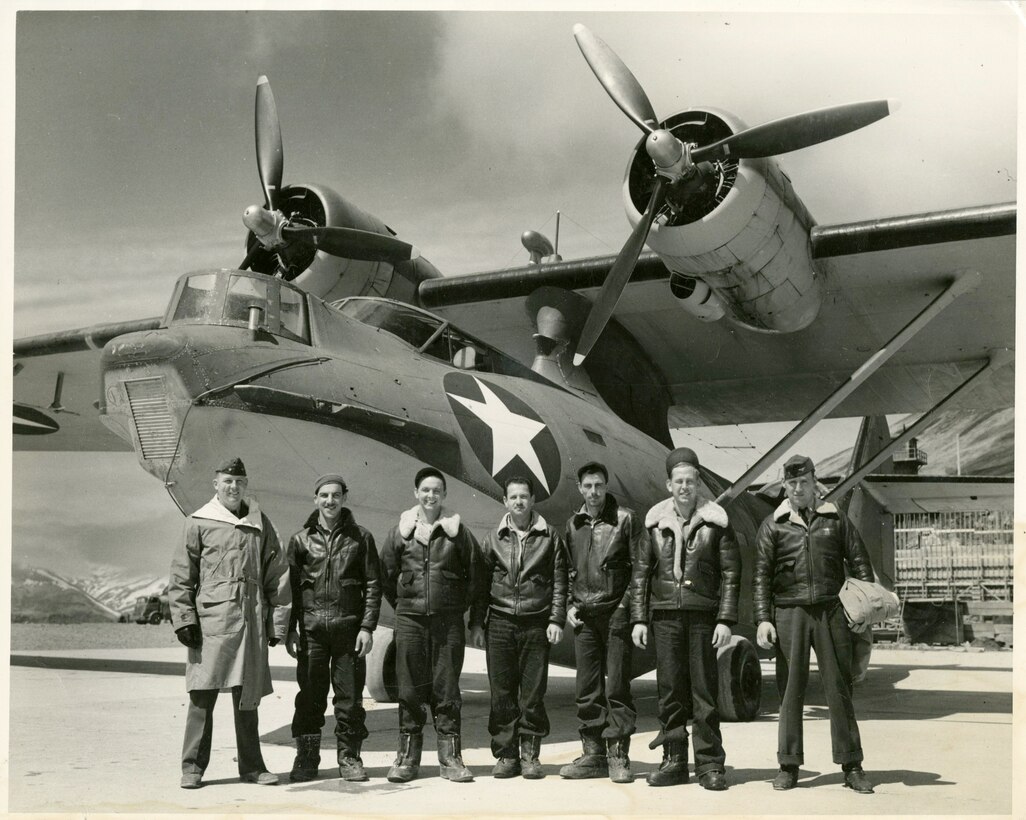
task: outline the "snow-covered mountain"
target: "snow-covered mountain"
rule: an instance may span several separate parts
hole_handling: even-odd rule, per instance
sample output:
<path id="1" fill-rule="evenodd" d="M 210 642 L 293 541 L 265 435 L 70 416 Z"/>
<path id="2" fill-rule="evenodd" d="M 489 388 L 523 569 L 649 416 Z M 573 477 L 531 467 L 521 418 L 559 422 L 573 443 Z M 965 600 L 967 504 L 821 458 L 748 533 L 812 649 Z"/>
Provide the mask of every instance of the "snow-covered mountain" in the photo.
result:
<path id="1" fill-rule="evenodd" d="M 12 567 L 11 596 L 11 617 L 13 622 L 48 622 L 55 623 L 116 621 L 120 615 L 119 611 L 101 602 L 79 587 L 76 582 L 50 570 L 13 562 Z"/>
<path id="2" fill-rule="evenodd" d="M 121 568 L 107 565 L 95 565 L 88 574 L 76 577 L 71 582 L 98 601 L 118 612 L 133 608 L 137 597 L 142 596 L 159 595 L 165 591 L 168 584 L 168 578 L 129 572 Z"/>

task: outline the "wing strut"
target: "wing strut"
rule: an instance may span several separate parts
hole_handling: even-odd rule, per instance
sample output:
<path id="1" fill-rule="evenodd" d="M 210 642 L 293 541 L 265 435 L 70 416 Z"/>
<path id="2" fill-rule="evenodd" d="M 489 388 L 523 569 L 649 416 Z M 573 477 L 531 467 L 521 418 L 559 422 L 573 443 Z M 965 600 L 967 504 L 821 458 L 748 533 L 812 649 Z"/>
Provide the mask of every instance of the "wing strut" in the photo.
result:
<path id="1" fill-rule="evenodd" d="M 890 340 L 868 359 L 839 387 L 790 431 L 717 498 L 717 503 L 724 504 L 734 499 L 750 485 L 762 472 L 859 387 L 888 360 L 951 303 L 960 296 L 976 288 L 981 280 L 981 275 L 976 270 L 966 270 L 959 273 L 952 283 Z"/>
<path id="2" fill-rule="evenodd" d="M 994 351 L 986 362 L 926 412 L 900 435 L 889 442 L 844 480 L 829 491 L 824 500 L 831 501 L 841 497 L 868 475 L 894 451 L 922 432 L 934 420 L 935 414 L 985 373 L 1003 366 L 1011 361 L 1013 357 L 1012 352 L 1007 350 Z"/>

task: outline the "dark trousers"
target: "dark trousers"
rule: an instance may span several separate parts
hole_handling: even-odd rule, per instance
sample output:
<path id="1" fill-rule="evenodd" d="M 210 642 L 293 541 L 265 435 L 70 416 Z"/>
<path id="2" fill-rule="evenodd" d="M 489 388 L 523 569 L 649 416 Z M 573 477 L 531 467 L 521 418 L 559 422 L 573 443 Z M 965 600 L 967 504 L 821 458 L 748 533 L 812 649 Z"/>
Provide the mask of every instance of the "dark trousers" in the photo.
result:
<path id="1" fill-rule="evenodd" d="M 724 771 L 725 756 L 720 728 L 720 719 L 716 706 L 718 687 L 717 654 L 712 638 L 716 623 L 714 612 L 694 610 L 654 610 L 651 627 L 656 655 L 658 706 L 662 743 L 669 740 L 688 742 L 687 722 L 692 719 L 692 739 L 696 774 L 700 775 L 708 771 Z"/>
<path id="2" fill-rule="evenodd" d="M 295 699 L 295 709 L 292 725 L 292 736 L 319 734 L 324 724 L 329 684 L 333 692 L 332 702 L 335 719 L 335 734 L 340 748 L 354 753 L 367 734 L 362 696 L 366 678 L 366 660 L 357 656 L 355 646 L 360 624 L 355 624 L 324 630 L 301 631 L 297 668 L 297 681 L 300 687 Z"/>
<path id="3" fill-rule="evenodd" d="M 627 738 L 634 732 L 636 713 L 630 691 L 631 671 L 631 643 L 627 616 L 623 608 L 608 613 L 578 615 L 583 624 L 575 629 L 574 638 L 576 665 L 576 703 L 581 735 L 595 738 L 618 739 Z"/>
<path id="4" fill-rule="evenodd" d="M 839 764 L 862 762 L 863 753 L 852 701 L 852 639 L 840 602 L 834 601 L 806 606 L 777 607 L 775 620 L 778 640 L 776 658 L 776 679 L 781 701 L 778 730 L 778 761 L 780 765 L 800 765 L 804 763 L 803 740 L 803 721 L 804 699 L 809 677 L 810 647 L 814 649 L 829 711 L 833 761 Z"/>
<path id="5" fill-rule="evenodd" d="M 491 736 L 491 750 L 495 757 L 518 758 L 519 735 L 545 737 L 549 732 L 549 722 L 543 700 L 547 688 L 549 645 L 546 635 L 548 620 L 546 615 L 525 617 L 517 617 L 492 610 L 489 614 L 486 632 L 486 658 L 490 689 L 489 732 Z"/>
<path id="6" fill-rule="evenodd" d="M 186 717 L 186 725 L 182 756 L 182 770 L 184 774 L 202 774 L 207 767 L 210 757 L 213 726 L 213 710 L 220 690 L 194 690 L 189 692 L 190 701 Z M 241 685 L 231 689 L 236 738 L 238 770 L 240 775 L 255 772 L 266 771 L 260 748 L 257 710 L 240 710 Z"/>
<path id="7" fill-rule="evenodd" d="M 426 708 L 430 707 L 436 732 L 440 735 L 459 735 L 461 728 L 461 698 L 459 683 L 464 658 L 465 640 L 465 626 L 462 612 L 454 611 L 425 616 L 397 614 L 395 622 L 396 665 L 399 694 L 399 714 L 401 731 L 412 734 L 420 734 L 426 721 Z"/>

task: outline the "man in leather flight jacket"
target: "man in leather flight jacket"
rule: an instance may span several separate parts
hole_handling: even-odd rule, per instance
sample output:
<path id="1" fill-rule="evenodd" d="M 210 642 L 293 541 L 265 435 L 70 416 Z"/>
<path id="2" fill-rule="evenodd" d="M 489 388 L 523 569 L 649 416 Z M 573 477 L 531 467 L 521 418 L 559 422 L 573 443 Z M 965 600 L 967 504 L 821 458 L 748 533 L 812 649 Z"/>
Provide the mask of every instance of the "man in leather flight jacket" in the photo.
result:
<path id="1" fill-rule="evenodd" d="M 574 629 L 577 713 L 584 754 L 560 769 L 561 777 L 576 779 L 609 776 L 615 783 L 631 782 L 629 743 L 635 728 L 636 714 L 630 690 L 631 672 L 631 648 L 628 611 L 631 573 L 631 557 L 647 534 L 636 512 L 620 505 L 607 490 L 608 472 L 605 466 L 593 461 L 578 469 L 578 487 L 585 502 L 566 524 L 566 541 L 570 558 L 570 590 L 566 622 Z"/>
<path id="2" fill-rule="evenodd" d="M 492 773 L 497 779 L 522 775 L 526 780 L 544 777 L 539 759 L 541 739 L 549 734 L 549 721 L 543 701 L 547 686 L 549 649 L 561 640 L 566 619 L 567 565 L 566 548 L 560 533 L 533 510 L 535 501 L 533 480 L 515 475 L 505 480 L 504 503 L 507 510 L 497 528 L 489 531 L 482 545 L 484 572 L 482 594 L 488 599 L 487 641 L 481 633 L 474 635 L 475 645 L 485 646 L 491 697 L 489 723 L 492 751 L 497 760 Z"/>
<path id="3" fill-rule="evenodd" d="M 865 581 L 875 580 L 870 559 L 856 528 L 836 506 L 818 499 L 813 461 L 807 457 L 795 455 L 784 464 L 785 501 L 761 525 L 757 537 L 753 595 L 758 645 L 768 649 L 776 643 L 776 679 L 781 698 L 778 729 L 778 762 L 781 768 L 773 782 L 774 790 L 788 790 L 797 786 L 798 767 L 804 763 L 802 723 L 804 698 L 809 672 L 810 648 L 814 648 L 829 710 L 833 758 L 843 768 L 846 786 L 862 794 L 874 791 L 862 769 L 863 752 L 852 700 L 853 676 L 853 638 L 837 595 L 845 579 L 845 566 L 851 575 Z"/>
<path id="4" fill-rule="evenodd" d="M 441 777 L 454 782 L 472 782 L 472 772 L 464 765 L 461 754 L 461 697 L 459 682 L 465 651 L 464 612 L 470 607 L 470 629 L 480 628 L 484 620 L 484 604 L 477 592 L 482 571 L 480 549 L 472 533 L 460 522 L 460 516 L 443 508 L 447 485 L 442 472 L 428 466 L 416 473 L 414 496 L 418 504 L 400 515 L 398 524 L 389 531 L 381 550 L 384 595 L 395 611 L 395 637 L 400 729 L 397 757 L 386 778 L 391 782 L 407 782 L 418 777 L 427 707 L 431 708 L 436 732 Z"/>
<path id="5" fill-rule="evenodd" d="M 362 696 L 366 677 L 366 656 L 371 650 L 381 602 L 381 589 L 378 556 L 372 535 L 357 523 L 346 506 L 347 486 L 339 474 L 322 475 L 314 485 L 314 509 L 301 530 L 292 536 L 287 550 L 294 606 L 286 649 L 297 661 L 298 687 L 291 735 L 296 739 L 297 754 L 290 778 L 294 783 L 316 779 L 320 760 L 320 743 L 329 683 L 334 693 L 333 701 L 339 775 L 347 781 L 367 780 L 360 755 L 362 742 L 367 736 Z"/>
<path id="6" fill-rule="evenodd" d="M 656 504 L 647 514 L 645 524 L 650 534 L 634 555 L 631 600 L 632 639 L 639 648 L 647 647 L 650 621 L 655 645 L 660 732 L 649 747 L 663 746 L 663 760 L 659 770 L 648 773 L 647 782 L 655 787 L 688 783 L 687 722 L 691 718 L 696 775 L 705 789 L 716 791 L 727 789 L 724 773 L 725 756 L 716 702 L 718 690 L 717 650 L 731 641 L 731 627 L 736 623 L 741 570 L 739 547 L 725 511 L 710 498 L 700 502 L 701 482 L 697 455 L 689 448 L 677 448 L 666 459 L 668 499 Z"/>

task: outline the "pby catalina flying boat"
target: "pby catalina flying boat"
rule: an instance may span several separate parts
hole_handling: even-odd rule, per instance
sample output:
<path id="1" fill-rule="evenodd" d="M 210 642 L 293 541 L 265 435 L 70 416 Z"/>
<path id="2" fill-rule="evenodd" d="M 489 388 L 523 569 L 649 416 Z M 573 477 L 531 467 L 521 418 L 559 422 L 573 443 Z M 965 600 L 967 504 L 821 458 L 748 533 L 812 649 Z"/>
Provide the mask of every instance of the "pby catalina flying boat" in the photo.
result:
<path id="1" fill-rule="evenodd" d="M 610 491 L 641 514 L 666 495 L 661 469 L 673 426 L 804 419 L 734 484 L 703 470 L 705 491 L 726 505 L 743 549 L 743 590 L 750 590 L 754 532 L 773 504 L 747 489 L 751 481 L 823 417 L 934 411 L 942 407 L 1004 407 L 1012 405 L 1013 323 L 1015 203 L 827 226 L 817 226 L 772 156 L 815 145 L 869 125 L 893 110 L 883 101 L 845 105 L 792 116 L 749 129 L 726 112 L 693 109 L 659 120 L 641 85 L 608 46 L 580 25 L 574 32 L 583 55 L 606 92 L 644 134 L 630 156 L 622 193 L 633 230 L 619 255 L 562 262 L 540 235 L 524 235 L 535 264 L 447 279 L 383 223 L 320 184 L 283 184 L 282 140 L 270 84 L 261 76 L 256 91 L 256 146 L 264 203 L 245 209 L 246 253 L 238 268 L 194 271 L 179 278 L 163 317 L 21 339 L 15 342 L 14 443 L 21 450 L 132 450 L 186 515 L 208 500 L 213 466 L 228 453 L 244 457 L 254 492 L 280 529 L 295 529 L 309 512 L 311 482 L 320 473 L 342 469 L 350 481 L 353 513 L 380 538 L 395 519 L 416 469 L 430 463 L 447 475 L 450 504 L 479 535 L 499 519 L 503 479 L 516 473 L 534 478 L 541 514 L 560 523 L 580 504 L 575 470 L 591 459 L 610 465 Z M 760 694 L 758 658 L 744 628 L 721 654 L 721 711 L 733 720 L 755 717 Z M 881 513 L 857 482 L 926 421 L 892 442 L 877 422 L 864 424 L 851 476 L 830 492 L 876 533 Z M 370 691 L 379 699 L 395 689 L 390 630 L 382 628 L 369 671 Z M 875 565 L 887 567 L 887 541 L 869 537 Z M 552 660 L 573 663 L 570 639 L 554 652 Z M 635 673 L 652 669 L 652 657 L 638 653 Z M 741 618 L 751 621 L 751 601 L 746 595 Z"/>

